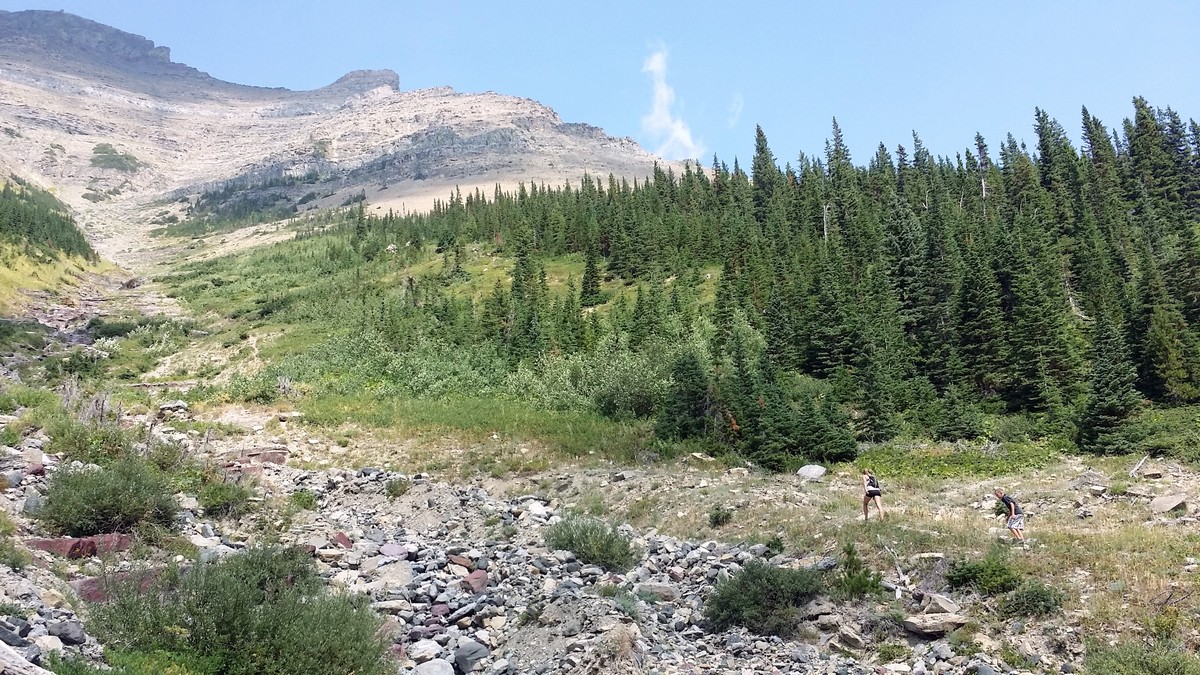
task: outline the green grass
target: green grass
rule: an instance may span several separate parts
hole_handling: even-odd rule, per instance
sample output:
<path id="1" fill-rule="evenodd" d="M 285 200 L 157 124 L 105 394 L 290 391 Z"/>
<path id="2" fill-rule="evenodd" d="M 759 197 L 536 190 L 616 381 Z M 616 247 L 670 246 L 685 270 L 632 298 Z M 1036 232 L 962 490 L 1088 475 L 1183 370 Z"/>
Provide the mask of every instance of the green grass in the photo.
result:
<path id="1" fill-rule="evenodd" d="M 496 433 L 516 442 L 536 441 L 571 456 L 584 456 L 593 451 L 605 457 L 633 459 L 637 452 L 654 443 L 652 421 L 616 422 L 594 413 L 542 410 L 525 403 L 495 398 L 440 400 L 394 398 L 383 400 L 370 396 L 337 396 L 302 400 L 298 406 L 306 423 L 320 426 L 333 427 L 352 422 L 369 427 L 392 429 L 420 436 L 436 437 L 451 433 L 479 440 Z"/>
<path id="2" fill-rule="evenodd" d="M 962 449 L 946 445 L 934 446 L 918 451 L 894 443 L 870 449 L 860 455 L 855 461 L 856 465 L 871 468 L 877 475 L 895 478 L 945 478 L 1006 475 L 1015 471 L 1026 471 L 1048 466 L 1059 458 L 1059 453 L 1051 447 L 1030 443 L 1005 443 L 994 451 L 985 451 L 977 446 Z"/>

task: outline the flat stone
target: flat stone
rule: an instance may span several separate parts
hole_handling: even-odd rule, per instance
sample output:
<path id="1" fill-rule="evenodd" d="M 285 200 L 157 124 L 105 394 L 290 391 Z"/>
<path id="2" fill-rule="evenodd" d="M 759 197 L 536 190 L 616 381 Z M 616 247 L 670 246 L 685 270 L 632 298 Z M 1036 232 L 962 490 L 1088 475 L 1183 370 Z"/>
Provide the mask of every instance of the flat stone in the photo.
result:
<path id="1" fill-rule="evenodd" d="M 934 593 L 927 593 L 923 602 L 924 608 L 924 612 L 927 614 L 944 613 L 949 614 L 957 614 L 960 610 L 960 606 L 952 600 L 946 596 Z"/>
<path id="2" fill-rule="evenodd" d="M 961 615 L 949 613 L 934 613 L 909 616 L 903 620 L 903 625 L 906 630 L 918 635 L 928 637 L 939 637 L 968 623 L 969 619 Z"/>
<path id="3" fill-rule="evenodd" d="M 416 642 L 408 646 L 407 653 L 410 658 L 418 663 L 423 663 L 437 658 L 441 655 L 443 650 L 441 646 L 432 640 L 424 639 Z"/>
<path id="4" fill-rule="evenodd" d="M 644 595 L 648 595 L 655 598 L 660 601 L 667 602 L 675 600 L 679 597 L 679 593 L 675 587 L 669 584 L 661 583 L 639 583 L 634 586 L 634 593 L 639 596 Z"/>
<path id="5" fill-rule="evenodd" d="M 468 589 L 473 593 L 480 593 L 484 591 L 488 585 L 489 579 L 488 573 L 484 570 L 480 569 L 476 569 L 468 574 L 461 582 L 464 589 Z"/>
<path id="6" fill-rule="evenodd" d="M 1175 509 L 1186 505 L 1187 497 L 1185 494 L 1173 494 L 1156 497 L 1151 503 L 1150 507 L 1153 513 L 1158 514 L 1167 513 Z"/>
<path id="7" fill-rule="evenodd" d="M 449 662 L 439 658 L 418 665 L 414 671 L 415 675 L 455 675 L 454 666 Z"/>
<path id="8" fill-rule="evenodd" d="M 379 551 L 380 555 L 398 558 L 407 558 L 407 550 L 401 545 L 393 543 L 387 543 L 380 546 Z"/>

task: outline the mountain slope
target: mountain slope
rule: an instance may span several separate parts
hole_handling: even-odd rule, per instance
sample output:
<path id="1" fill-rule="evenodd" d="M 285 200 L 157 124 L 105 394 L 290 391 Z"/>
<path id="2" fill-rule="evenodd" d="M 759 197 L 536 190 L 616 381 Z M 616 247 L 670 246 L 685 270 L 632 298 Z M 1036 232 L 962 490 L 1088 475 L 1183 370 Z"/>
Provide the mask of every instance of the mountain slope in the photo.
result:
<path id="1" fill-rule="evenodd" d="M 560 183 L 586 172 L 633 177 L 648 175 L 656 159 L 630 139 L 612 138 L 594 126 L 564 122 L 552 109 L 531 100 L 491 93 L 467 94 L 444 88 L 402 92 L 397 75 L 390 71 L 356 71 L 321 89 L 302 92 L 234 85 L 170 60 L 169 50 L 148 40 L 61 11 L 0 12 L 0 166 L 58 190 L 62 198 L 77 209 L 103 255 L 136 265 L 151 215 L 150 207 L 226 186 L 251 191 L 267 184 L 291 183 L 295 189 L 284 197 L 293 206 L 305 208 L 335 205 L 360 192 L 376 207 L 418 210 L 447 195 L 455 184 L 468 189 L 527 181 Z M 299 199 L 312 191 L 314 197 L 301 206 Z M 308 175 L 305 186 L 294 178 Z"/>

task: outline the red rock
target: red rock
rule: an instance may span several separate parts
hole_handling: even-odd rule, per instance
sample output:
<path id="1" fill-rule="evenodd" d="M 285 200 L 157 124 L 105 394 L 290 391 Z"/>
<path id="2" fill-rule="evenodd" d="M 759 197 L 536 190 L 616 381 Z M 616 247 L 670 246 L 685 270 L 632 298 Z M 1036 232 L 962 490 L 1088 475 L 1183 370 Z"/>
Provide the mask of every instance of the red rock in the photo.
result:
<path id="1" fill-rule="evenodd" d="M 443 603 L 441 603 L 430 606 L 430 615 L 433 617 L 443 617 L 450 614 L 450 610 L 449 606 Z"/>
<path id="2" fill-rule="evenodd" d="M 131 535 L 120 533 L 108 533 L 110 534 L 98 535 L 88 538 L 95 543 L 96 553 L 103 554 L 128 550 L 132 546 L 133 542 Z"/>
<path id="3" fill-rule="evenodd" d="M 45 475 L 45 468 L 43 464 L 39 462 L 35 462 L 28 465 L 25 471 L 26 475 L 41 476 Z"/>
<path id="4" fill-rule="evenodd" d="M 470 589 L 472 593 L 481 593 L 487 587 L 489 579 L 487 571 L 483 570 L 475 570 L 462 580 L 463 589 Z"/>
<path id="5" fill-rule="evenodd" d="M 27 539 L 25 543 L 30 548 L 49 552 L 62 557 L 68 557 L 71 550 L 81 541 L 77 538 L 57 538 L 55 539 Z"/>
<path id="6" fill-rule="evenodd" d="M 459 565 L 470 570 L 474 569 L 474 563 L 470 560 L 462 556 L 453 554 L 448 557 L 449 562 L 455 564 Z"/>
<path id="7" fill-rule="evenodd" d="M 93 577 L 71 582 L 72 588 L 81 599 L 87 602 L 103 602 L 109 600 L 109 591 L 115 586 L 127 583 L 137 575 L 139 592 L 146 592 L 158 578 L 158 572 L 154 571 L 147 572 L 123 572 L 114 574 L 110 577 Z"/>
<path id="8" fill-rule="evenodd" d="M 347 549 L 352 548 L 352 543 L 348 536 L 342 532 L 338 531 L 333 537 L 334 542 L 338 544 Z"/>

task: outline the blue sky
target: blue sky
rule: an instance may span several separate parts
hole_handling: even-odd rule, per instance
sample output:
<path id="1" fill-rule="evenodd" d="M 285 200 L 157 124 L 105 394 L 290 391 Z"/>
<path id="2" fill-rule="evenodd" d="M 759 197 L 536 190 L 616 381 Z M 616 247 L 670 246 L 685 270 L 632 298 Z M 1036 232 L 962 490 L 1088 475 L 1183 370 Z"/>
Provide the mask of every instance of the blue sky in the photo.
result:
<path id="1" fill-rule="evenodd" d="M 761 124 L 780 164 L 823 151 L 833 116 L 837 118 L 857 164 L 865 163 L 878 144 L 910 146 L 914 128 L 933 153 L 951 155 L 971 145 L 978 130 L 995 149 L 1007 133 L 1031 140 L 1034 106 L 1045 108 L 1077 140 L 1082 104 L 1112 128 L 1131 113 L 1131 97 L 1141 95 L 1158 107 L 1172 106 L 1185 118 L 1200 118 L 1200 3 L 1186 1 L 822 2 L 546 2 L 390 1 L 291 2 L 231 0 L 177 1 L 0 0 L 0 9 L 63 9 L 170 46 L 173 59 L 235 83 L 305 89 L 320 87 L 357 68 L 391 68 L 405 89 L 450 85 L 461 92 L 493 91 L 535 99 L 554 108 L 567 121 L 591 123 L 674 158 L 697 156 L 707 165 L 714 152 L 731 165 L 735 156 L 748 166 L 756 124 Z"/>

